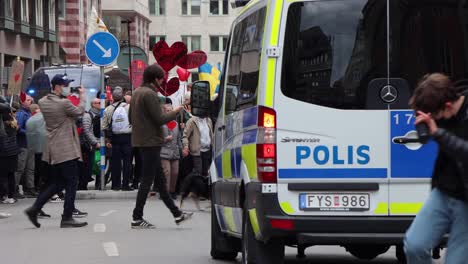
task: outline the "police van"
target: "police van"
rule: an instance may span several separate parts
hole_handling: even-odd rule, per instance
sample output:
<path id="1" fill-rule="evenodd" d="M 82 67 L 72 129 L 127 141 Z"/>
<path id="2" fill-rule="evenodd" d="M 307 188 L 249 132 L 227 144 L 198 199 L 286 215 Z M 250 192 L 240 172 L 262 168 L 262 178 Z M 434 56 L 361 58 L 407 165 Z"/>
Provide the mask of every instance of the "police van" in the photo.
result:
<path id="1" fill-rule="evenodd" d="M 326 0 L 318 1 L 296 0 L 252 0 L 248 2 L 239 13 L 231 28 L 215 113 L 216 118 L 213 162 L 210 169 L 212 188 L 211 256 L 216 259 L 235 259 L 240 251 L 244 263 L 283 263 L 285 245 L 297 247 L 302 257 L 305 248 L 315 245 L 339 245 L 358 258 L 373 259 L 395 245 L 397 260 L 404 262 L 403 242 L 404 234 L 430 192 L 430 180 L 437 151 L 436 143 L 420 144 L 414 125 L 415 116 L 408 103 L 418 79 L 428 72 L 444 72 L 456 79 L 466 77 L 468 72 L 467 21 L 468 6 L 462 0 Z M 207 84 L 193 84 L 192 95 L 197 95 L 197 88 Z"/>

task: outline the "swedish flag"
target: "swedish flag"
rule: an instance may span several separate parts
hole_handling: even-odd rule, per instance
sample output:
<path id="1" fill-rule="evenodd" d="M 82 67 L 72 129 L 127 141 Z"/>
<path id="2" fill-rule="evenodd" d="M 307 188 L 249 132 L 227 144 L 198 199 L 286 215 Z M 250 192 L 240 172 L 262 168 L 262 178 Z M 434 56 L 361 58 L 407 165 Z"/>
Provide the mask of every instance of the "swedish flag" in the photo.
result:
<path id="1" fill-rule="evenodd" d="M 208 81 L 210 84 L 210 97 L 211 97 L 216 93 L 218 93 L 220 81 L 221 73 L 220 75 L 220 70 L 208 63 L 205 63 L 198 68 L 199 76 L 199 80 L 204 81 Z"/>

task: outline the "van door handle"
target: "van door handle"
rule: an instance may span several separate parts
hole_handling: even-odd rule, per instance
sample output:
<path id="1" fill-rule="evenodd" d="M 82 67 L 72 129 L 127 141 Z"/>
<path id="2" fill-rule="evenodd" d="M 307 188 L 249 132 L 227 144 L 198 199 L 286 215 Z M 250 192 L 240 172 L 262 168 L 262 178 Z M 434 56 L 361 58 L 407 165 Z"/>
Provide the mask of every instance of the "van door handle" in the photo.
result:
<path id="1" fill-rule="evenodd" d="M 420 138 L 415 138 L 401 137 L 397 137 L 393 139 L 393 143 L 398 144 L 402 144 L 417 143 L 421 143 L 419 139 Z"/>
<path id="2" fill-rule="evenodd" d="M 221 131 L 225 129 L 225 125 L 218 127 L 218 131 Z"/>

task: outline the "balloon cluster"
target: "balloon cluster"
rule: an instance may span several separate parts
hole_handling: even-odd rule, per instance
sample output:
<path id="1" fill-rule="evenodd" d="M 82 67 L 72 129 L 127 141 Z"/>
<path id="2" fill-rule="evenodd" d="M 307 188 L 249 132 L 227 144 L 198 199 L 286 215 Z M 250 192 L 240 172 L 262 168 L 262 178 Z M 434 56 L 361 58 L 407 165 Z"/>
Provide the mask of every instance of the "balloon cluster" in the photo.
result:
<path id="1" fill-rule="evenodd" d="M 165 80 L 163 84 L 163 91 L 161 91 L 164 96 L 168 96 L 174 93 L 179 89 L 180 81 L 186 82 L 190 75 L 189 69 L 197 68 L 206 63 L 207 59 L 206 53 L 200 50 L 197 50 L 189 53 L 186 44 L 182 42 L 176 42 L 169 46 L 163 39 L 154 45 L 152 52 L 157 62 L 166 72 Z M 169 81 L 167 73 L 176 66 L 180 66 L 177 70 L 178 78 L 171 78 Z"/>

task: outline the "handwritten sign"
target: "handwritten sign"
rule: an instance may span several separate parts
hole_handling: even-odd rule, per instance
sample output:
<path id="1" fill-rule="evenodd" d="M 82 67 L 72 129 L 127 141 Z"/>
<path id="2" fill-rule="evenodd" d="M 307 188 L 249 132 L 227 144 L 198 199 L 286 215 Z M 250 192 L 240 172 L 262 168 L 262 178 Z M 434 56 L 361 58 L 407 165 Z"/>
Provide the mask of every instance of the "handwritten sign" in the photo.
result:
<path id="1" fill-rule="evenodd" d="M 24 70 L 24 62 L 19 60 L 14 62 L 13 63 L 11 69 L 11 70 L 8 83 L 8 94 L 11 95 L 19 95 L 22 87 L 22 83 Z"/>

